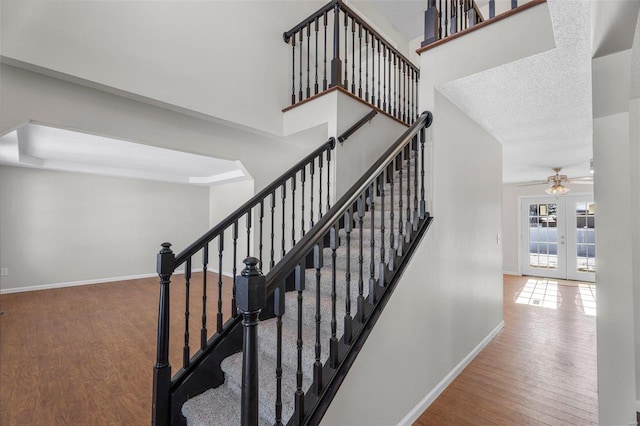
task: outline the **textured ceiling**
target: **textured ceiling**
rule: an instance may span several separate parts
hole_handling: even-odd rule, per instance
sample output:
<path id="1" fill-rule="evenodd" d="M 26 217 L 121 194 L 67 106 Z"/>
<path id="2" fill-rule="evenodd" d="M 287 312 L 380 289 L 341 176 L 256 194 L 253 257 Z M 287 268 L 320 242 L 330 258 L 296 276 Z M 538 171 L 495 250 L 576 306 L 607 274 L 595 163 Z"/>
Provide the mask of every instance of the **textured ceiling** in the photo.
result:
<path id="1" fill-rule="evenodd" d="M 553 167 L 562 167 L 564 174 L 575 177 L 589 175 L 589 162 L 592 157 L 592 121 L 590 3 L 586 1 L 548 0 L 557 48 L 509 64 L 445 84 L 439 90 L 503 144 L 503 179 L 505 183 L 520 182 L 543 179 L 550 174 Z"/>
<path id="2" fill-rule="evenodd" d="M 503 179 L 505 183 L 541 180 L 552 174 L 552 167 L 563 167 L 563 173 L 573 177 L 589 175 L 589 163 L 592 156 L 591 35 L 590 0 L 548 0 L 557 48 L 552 50 L 445 84 L 438 89 L 503 144 Z M 412 1 L 373 1 L 398 30 L 402 28 L 405 35 L 421 33 L 421 20 L 418 29 L 408 29 L 416 19 L 401 21 L 425 6 Z"/>

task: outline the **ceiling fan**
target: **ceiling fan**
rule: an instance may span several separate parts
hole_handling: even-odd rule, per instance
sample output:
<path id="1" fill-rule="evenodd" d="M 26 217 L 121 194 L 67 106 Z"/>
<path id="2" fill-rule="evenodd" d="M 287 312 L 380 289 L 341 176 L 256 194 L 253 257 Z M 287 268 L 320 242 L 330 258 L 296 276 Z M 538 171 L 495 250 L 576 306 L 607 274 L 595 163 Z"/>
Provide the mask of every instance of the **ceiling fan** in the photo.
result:
<path id="1" fill-rule="evenodd" d="M 572 184 L 593 184 L 593 176 L 584 176 L 569 179 L 567 175 L 561 175 L 560 172 L 563 168 L 556 167 L 552 170 L 556 173 L 548 177 L 546 181 L 539 181 L 521 185 L 518 186 L 527 186 L 552 184 L 547 188 L 546 187 L 545 192 L 552 195 L 563 195 L 571 190 L 563 184 L 571 183 Z"/>

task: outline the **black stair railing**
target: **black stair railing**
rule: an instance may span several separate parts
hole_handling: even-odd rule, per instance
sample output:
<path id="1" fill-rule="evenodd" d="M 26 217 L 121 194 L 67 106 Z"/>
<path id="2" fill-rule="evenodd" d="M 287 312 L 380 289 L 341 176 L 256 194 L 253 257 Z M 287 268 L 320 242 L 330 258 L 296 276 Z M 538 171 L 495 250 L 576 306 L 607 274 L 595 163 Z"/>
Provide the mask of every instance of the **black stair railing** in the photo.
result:
<path id="1" fill-rule="evenodd" d="M 509 10 L 496 15 L 495 0 L 488 0 L 488 16 L 485 18 L 482 14 L 475 0 L 428 0 L 427 7 L 424 16 L 424 39 L 421 45 L 423 48 L 437 41 L 465 33 L 496 21 L 520 10 L 527 8 L 546 0 L 511 0 Z"/>
<path id="2" fill-rule="evenodd" d="M 282 318 L 285 313 L 284 305 L 279 298 L 274 298 L 278 332 L 275 351 L 279 363 L 273 373 L 276 379 L 275 424 L 317 424 L 326 410 L 388 298 L 395 287 L 400 271 L 430 223 L 431 219 L 426 209 L 425 190 L 425 132 L 432 122 L 432 113 L 424 112 L 415 122 L 353 186 L 266 275 L 266 295 L 283 292 L 289 277 L 294 276 L 294 289 L 297 294 L 297 360 L 295 389 L 283 389 L 280 362 L 282 351 Z M 337 290 L 336 251 L 341 248 L 346 252 L 346 284 L 345 289 Z M 311 341 L 305 339 L 303 331 L 304 306 L 314 309 L 314 333 Z M 357 292 L 351 290 L 351 258 L 358 258 Z M 291 419 L 281 418 L 283 402 L 286 397 L 294 401 Z M 314 272 L 312 282 L 306 283 L 307 258 L 311 253 L 313 257 L 312 268 Z M 321 308 L 321 292 L 330 292 L 331 306 L 328 311 Z M 243 382 L 252 383 L 258 370 L 257 365 L 253 369 L 244 370 L 249 377 L 243 377 Z M 338 309 L 336 301 L 338 291 L 344 291 L 345 309 Z M 363 219 L 367 215 L 370 222 L 370 239 L 366 241 Z M 252 401 L 259 399 L 257 395 L 243 389 L 242 397 Z M 356 226 L 358 241 L 354 248 L 351 238 Z M 257 413 L 243 413 L 241 418 L 256 418 Z M 255 350 L 257 346 L 257 336 L 247 345 Z M 385 229 L 389 229 L 390 245 L 385 244 Z M 305 382 L 306 372 L 310 369 L 311 382 Z M 323 252 L 327 244 L 331 254 L 327 257 Z M 337 330 L 339 322 L 343 324 L 340 336 Z M 379 238 L 375 237 L 374 229 L 380 229 Z M 313 297 L 312 303 L 305 302 L 305 297 Z M 248 407 L 252 405 L 243 401 L 241 407 Z M 397 208 L 400 212 L 398 218 L 393 213 Z M 313 351 L 305 351 L 305 347 L 314 347 Z M 357 311 L 352 315 L 354 301 Z M 329 315 L 329 322 L 322 319 Z M 328 272 L 329 278 L 323 277 Z"/>
<path id="3" fill-rule="evenodd" d="M 168 425 L 181 416 L 178 408 L 182 402 L 172 398 L 178 391 L 183 399 L 214 386 L 206 379 L 184 391 L 186 380 L 194 381 L 194 371 L 202 366 L 214 347 L 225 339 L 233 339 L 234 328 L 241 320 L 237 297 L 237 265 L 244 259 L 253 255 L 262 261 L 255 267 L 265 271 L 271 270 L 323 216 L 331 208 L 332 152 L 336 145 L 336 139 L 332 137 L 271 183 L 192 244 L 175 256 L 170 243 L 164 243 L 156 258 L 160 287 L 156 360 L 153 379 L 152 421 L 153 425 Z M 177 302 L 184 305 L 184 311 L 178 314 L 183 318 L 178 330 L 170 327 L 171 318 L 170 287 L 173 278 L 173 287 L 181 298 Z M 172 378 L 170 354 L 175 366 L 177 359 L 169 349 L 180 346 L 180 369 Z M 364 124 L 362 119 L 340 136 L 343 140 Z M 183 291 L 174 287 L 180 284 L 175 276 L 176 272 L 183 274 Z M 226 298 L 222 288 L 232 285 L 231 296 Z M 231 270 L 230 284 L 224 277 L 224 270 Z M 375 113 L 364 116 L 369 122 Z M 209 274 L 212 269 L 218 273 L 214 277 Z M 201 267 L 195 266 L 201 257 Z M 174 317 L 173 324 L 181 322 Z M 193 298 L 200 303 L 193 305 Z M 194 343 L 193 335 L 199 336 Z"/>
<path id="4" fill-rule="evenodd" d="M 292 46 L 292 63 L 291 105 L 296 104 L 332 88 L 339 87 L 410 126 L 418 115 L 418 95 L 419 69 L 351 9 L 340 0 L 333 0 L 288 31 L 283 34 L 284 41 Z"/>

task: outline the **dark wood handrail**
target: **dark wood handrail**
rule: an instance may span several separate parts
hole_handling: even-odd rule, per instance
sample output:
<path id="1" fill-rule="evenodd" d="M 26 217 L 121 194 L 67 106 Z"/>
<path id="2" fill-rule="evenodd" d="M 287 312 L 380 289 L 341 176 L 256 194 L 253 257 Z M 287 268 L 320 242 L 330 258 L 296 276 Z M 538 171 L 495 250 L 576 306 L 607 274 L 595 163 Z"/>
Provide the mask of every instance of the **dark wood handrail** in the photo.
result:
<path id="1" fill-rule="evenodd" d="M 185 249 L 176 256 L 175 265 L 176 268 L 201 249 L 218 235 L 223 232 L 243 216 L 251 209 L 256 206 L 285 182 L 293 176 L 301 169 L 307 165 L 310 161 L 321 153 L 325 151 L 334 149 L 336 141 L 334 137 L 331 137 L 322 145 L 301 160 L 284 173 L 272 183 L 258 193 L 228 216 L 217 225 Z"/>
<path id="2" fill-rule="evenodd" d="M 366 123 L 371 121 L 376 114 L 377 116 L 377 111 L 378 110 L 374 109 L 356 123 L 349 129 L 342 134 L 342 135 L 338 137 L 338 142 L 342 143 L 348 139 L 351 135 Z"/>
<path id="3" fill-rule="evenodd" d="M 305 235 L 292 250 L 287 253 L 269 272 L 266 276 L 266 288 L 267 294 L 271 294 L 282 281 L 289 275 L 308 253 L 312 251 L 317 243 L 343 215 L 346 210 L 356 202 L 358 197 L 369 188 L 375 179 L 404 148 L 407 142 L 417 134 L 422 127 L 429 127 L 433 120 L 432 112 L 424 111 L 410 128 L 406 130 L 378 160 L 363 175 L 340 200 L 335 203 L 332 207 Z"/>

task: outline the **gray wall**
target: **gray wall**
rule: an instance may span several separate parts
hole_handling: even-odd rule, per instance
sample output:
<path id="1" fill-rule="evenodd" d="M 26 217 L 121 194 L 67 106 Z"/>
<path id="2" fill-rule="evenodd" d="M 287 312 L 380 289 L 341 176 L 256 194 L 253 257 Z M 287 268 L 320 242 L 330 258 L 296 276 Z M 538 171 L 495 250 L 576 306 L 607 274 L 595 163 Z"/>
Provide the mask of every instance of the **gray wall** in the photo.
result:
<path id="1" fill-rule="evenodd" d="M 322 422 L 327 425 L 384 425 L 397 424 L 467 355 L 502 322 L 502 249 L 496 242 L 496 236 L 501 228 L 502 179 L 501 174 L 501 145 L 442 96 L 437 95 L 434 111 L 434 205 L 436 209 L 434 222 L 424 238 L 379 320 Z M 480 162 L 484 168 L 475 167 Z"/>
<path id="2" fill-rule="evenodd" d="M 178 248 L 182 248 L 203 233 L 208 227 L 209 188 L 140 180 L 0 166 L 0 261 L 2 268 L 9 268 L 9 276 L 2 276 L 1 291 L 19 288 L 147 274 L 155 272 L 155 255 L 163 241 L 170 241 Z"/>

